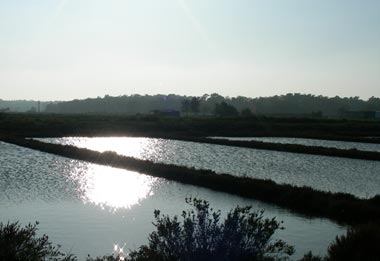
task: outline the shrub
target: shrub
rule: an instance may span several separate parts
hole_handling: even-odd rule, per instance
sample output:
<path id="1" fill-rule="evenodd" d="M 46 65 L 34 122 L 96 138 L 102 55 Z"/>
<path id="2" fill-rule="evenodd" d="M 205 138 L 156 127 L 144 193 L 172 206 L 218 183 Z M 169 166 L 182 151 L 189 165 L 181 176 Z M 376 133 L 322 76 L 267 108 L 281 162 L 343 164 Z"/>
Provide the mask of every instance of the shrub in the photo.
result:
<path id="1" fill-rule="evenodd" d="M 195 208 L 191 210 L 183 211 L 182 216 L 183 221 L 181 223 L 177 215 L 171 218 L 167 215 L 162 215 L 158 209 L 154 213 L 156 222 L 154 224 L 156 230 L 149 235 L 149 244 L 141 246 L 139 250 L 130 252 L 130 259 L 138 261 L 143 260 L 216 260 L 287 260 L 294 252 L 294 247 L 287 245 L 283 240 L 273 240 L 272 237 L 277 229 L 282 229 L 279 222 L 274 219 L 263 218 L 263 211 L 253 212 L 250 207 L 237 207 L 229 212 L 223 223 L 220 222 L 221 211 L 213 211 L 206 200 L 192 199 L 186 199 L 187 203 Z"/>
<path id="2" fill-rule="evenodd" d="M 326 257 L 324 260 L 322 257 L 313 255 L 314 254 L 310 251 L 304 255 L 302 259 L 298 260 L 301 261 L 319 261 L 326 260 Z"/>
<path id="3" fill-rule="evenodd" d="M 366 224 L 368 225 L 363 225 L 353 228 L 348 228 L 346 235 L 336 237 L 335 241 L 330 245 L 328 249 L 327 260 L 332 261 L 350 260 L 355 261 L 379 261 L 380 259 L 379 245 L 380 239 L 380 224 Z"/>
<path id="4" fill-rule="evenodd" d="M 75 260 L 75 257 L 69 255 L 67 256 L 59 251 L 59 246 L 53 246 L 49 240 L 47 235 L 43 235 L 42 237 L 37 237 L 36 234 L 38 222 L 34 224 L 29 224 L 22 228 L 18 222 L 12 223 L 8 223 L 5 225 L 0 222 L 0 260 L 24 260 L 33 261 L 50 260 L 54 261 L 63 260 Z"/>

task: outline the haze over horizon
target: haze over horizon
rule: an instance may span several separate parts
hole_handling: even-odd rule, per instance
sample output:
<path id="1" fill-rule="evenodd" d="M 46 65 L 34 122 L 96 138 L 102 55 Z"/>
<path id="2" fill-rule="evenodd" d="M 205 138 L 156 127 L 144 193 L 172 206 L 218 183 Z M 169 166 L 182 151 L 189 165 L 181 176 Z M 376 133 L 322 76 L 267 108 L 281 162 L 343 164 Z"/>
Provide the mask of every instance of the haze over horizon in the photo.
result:
<path id="1" fill-rule="evenodd" d="M 21 101 L 40 102 L 44 103 L 53 102 L 68 102 L 76 100 L 96 99 L 100 98 L 101 100 L 107 96 L 114 97 L 120 97 L 125 96 L 129 97 L 135 95 L 139 95 L 143 96 L 148 95 L 152 97 L 157 95 L 161 95 L 167 97 L 170 95 L 180 96 L 195 97 L 201 97 L 204 95 L 211 95 L 215 93 L 207 93 L 200 95 L 191 95 L 171 93 L 157 93 L 147 94 L 137 93 L 128 94 L 110 95 L 109 94 L 93 96 L 81 97 L 76 97 L 64 99 L 37 99 L 25 98 L 5 99 L 0 96 L 0 101 L 10 101 L 8 102 L 17 101 Z M 245 97 L 250 99 L 263 98 L 269 98 L 277 96 L 285 96 L 289 94 L 295 95 L 298 94 L 302 96 L 307 95 L 312 95 L 316 97 L 321 96 L 329 98 L 333 98 L 338 97 L 343 99 L 346 98 L 352 98 L 356 99 L 358 97 L 360 100 L 367 101 L 374 97 L 376 99 L 380 98 L 379 96 L 373 96 L 366 98 L 355 96 L 337 96 L 339 95 L 332 96 L 328 96 L 316 94 L 306 93 L 282 93 L 265 96 L 255 96 L 237 95 L 231 96 L 227 95 L 223 95 L 216 93 L 217 94 L 222 96 L 227 99 L 235 98 L 240 97 Z"/>
<path id="2" fill-rule="evenodd" d="M 224 96 L 241 96 L 253 97 L 279 95 L 287 93 L 300 93 L 330 96 L 358 96 L 363 99 L 380 95 L 380 1 L 330 0 L 313 1 L 293 0 L 280 1 L 272 0 L 259 1 L 247 0 L 228 1 L 224 0 L 107 0 L 20 0 L 0 2 L 0 99 L 68 100 L 109 95 L 114 96 L 135 94 L 173 94 L 198 96 L 208 93 L 218 93 Z"/>

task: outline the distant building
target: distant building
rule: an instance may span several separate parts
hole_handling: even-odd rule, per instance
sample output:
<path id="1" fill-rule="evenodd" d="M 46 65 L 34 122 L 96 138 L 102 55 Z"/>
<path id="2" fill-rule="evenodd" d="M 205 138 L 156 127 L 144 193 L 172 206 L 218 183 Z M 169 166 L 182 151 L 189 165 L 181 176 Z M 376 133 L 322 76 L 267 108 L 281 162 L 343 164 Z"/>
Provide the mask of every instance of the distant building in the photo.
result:
<path id="1" fill-rule="evenodd" d="M 345 111 L 343 112 L 343 116 L 344 118 L 361 119 L 380 119 L 380 111 L 358 111 L 348 110 L 350 111 Z"/>

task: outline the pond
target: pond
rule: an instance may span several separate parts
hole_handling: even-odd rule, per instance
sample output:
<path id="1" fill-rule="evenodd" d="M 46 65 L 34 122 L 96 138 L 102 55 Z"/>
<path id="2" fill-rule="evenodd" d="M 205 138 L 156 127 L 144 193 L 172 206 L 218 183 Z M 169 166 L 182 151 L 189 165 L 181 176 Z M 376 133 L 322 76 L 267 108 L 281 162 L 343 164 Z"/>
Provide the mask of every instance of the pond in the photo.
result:
<path id="1" fill-rule="evenodd" d="M 376 161 L 361 160 L 333 157 L 282 152 L 228 146 L 163 139 L 126 137 L 99 137 L 95 138 L 77 137 L 66 137 L 58 138 L 40 139 L 47 142 L 72 145 L 103 152 L 109 150 L 124 155 L 153 161 L 198 168 L 199 169 L 211 169 L 218 173 L 227 173 L 239 176 L 246 176 L 263 179 L 270 179 L 278 183 L 285 183 L 300 186 L 309 186 L 319 190 L 348 193 L 365 198 L 372 197 L 380 192 L 380 162 Z"/>
<path id="2" fill-rule="evenodd" d="M 285 228 L 274 235 L 297 247 L 297 257 L 310 250 L 316 253 L 325 253 L 327 247 L 336 235 L 344 233 L 344 228 L 325 219 L 308 219 L 279 208 L 253 200 L 243 198 L 149 176 L 138 173 L 64 158 L 0 142 L 0 222 L 19 220 L 24 225 L 29 222 L 40 221 L 39 232 L 48 234 L 53 243 L 62 245 L 63 250 L 78 255 L 80 260 L 90 254 L 94 256 L 112 253 L 115 245 L 123 247 L 126 252 L 130 249 L 136 249 L 142 244 L 147 243 L 147 236 L 154 228 L 152 224 L 154 209 L 159 209 L 166 214 L 174 215 L 189 207 L 185 202 L 185 198 L 192 196 L 208 200 L 214 209 L 221 209 L 223 214 L 237 205 L 250 205 L 255 209 L 265 209 L 265 215 L 269 217 L 276 216 L 278 220 L 283 220 Z"/>

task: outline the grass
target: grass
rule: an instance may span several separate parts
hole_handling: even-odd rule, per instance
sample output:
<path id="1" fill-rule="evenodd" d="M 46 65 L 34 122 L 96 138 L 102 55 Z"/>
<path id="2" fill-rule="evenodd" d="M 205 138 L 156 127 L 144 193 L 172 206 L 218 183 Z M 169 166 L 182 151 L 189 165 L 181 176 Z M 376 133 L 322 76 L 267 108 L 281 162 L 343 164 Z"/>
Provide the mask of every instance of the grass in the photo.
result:
<path id="1" fill-rule="evenodd" d="M 380 143 L 380 121 L 363 121 L 300 119 L 250 118 L 165 118 L 153 116 L 94 115 L 67 115 L 45 114 L 4 114 L 0 115 L 0 135 L 26 137 L 51 137 L 74 136 L 137 136 L 162 138 L 239 147 L 318 155 L 370 160 L 380 160 L 380 153 L 363 151 L 353 149 L 349 150 L 292 144 L 284 144 L 254 141 L 237 141 L 203 138 L 207 136 L 270 136 L 295 137 L 376 143 Z M 376 136 L 371 139 L 365 138 L 368 136 Z"/>
<path id="2" fill-rule="evenodd" d="M 185 136 L 197 137 L 214 136 L 271 136 L 312 138 L 341 140 L 376 143 L 380 143 L 380 121 L 370 121 L 323 119 L 297 119 L 293 118 L 283 119 L 279 118 L 257 117 L 244 118 L 240 117 L 224 118 L 213 117 L 203 118 L 169 118 L 146 115 L 138 116 L 113 115 L 109 114 L 102 115 L 84 114 L 80 115 L 60 114 L 10 114 L 0 113 L 0 133 L 26 137 L 49 137 L 72 136 L 112 136 L 129 135 L 150 137 Z M 378 138 L 366 139 L 370 136 Z"/>

